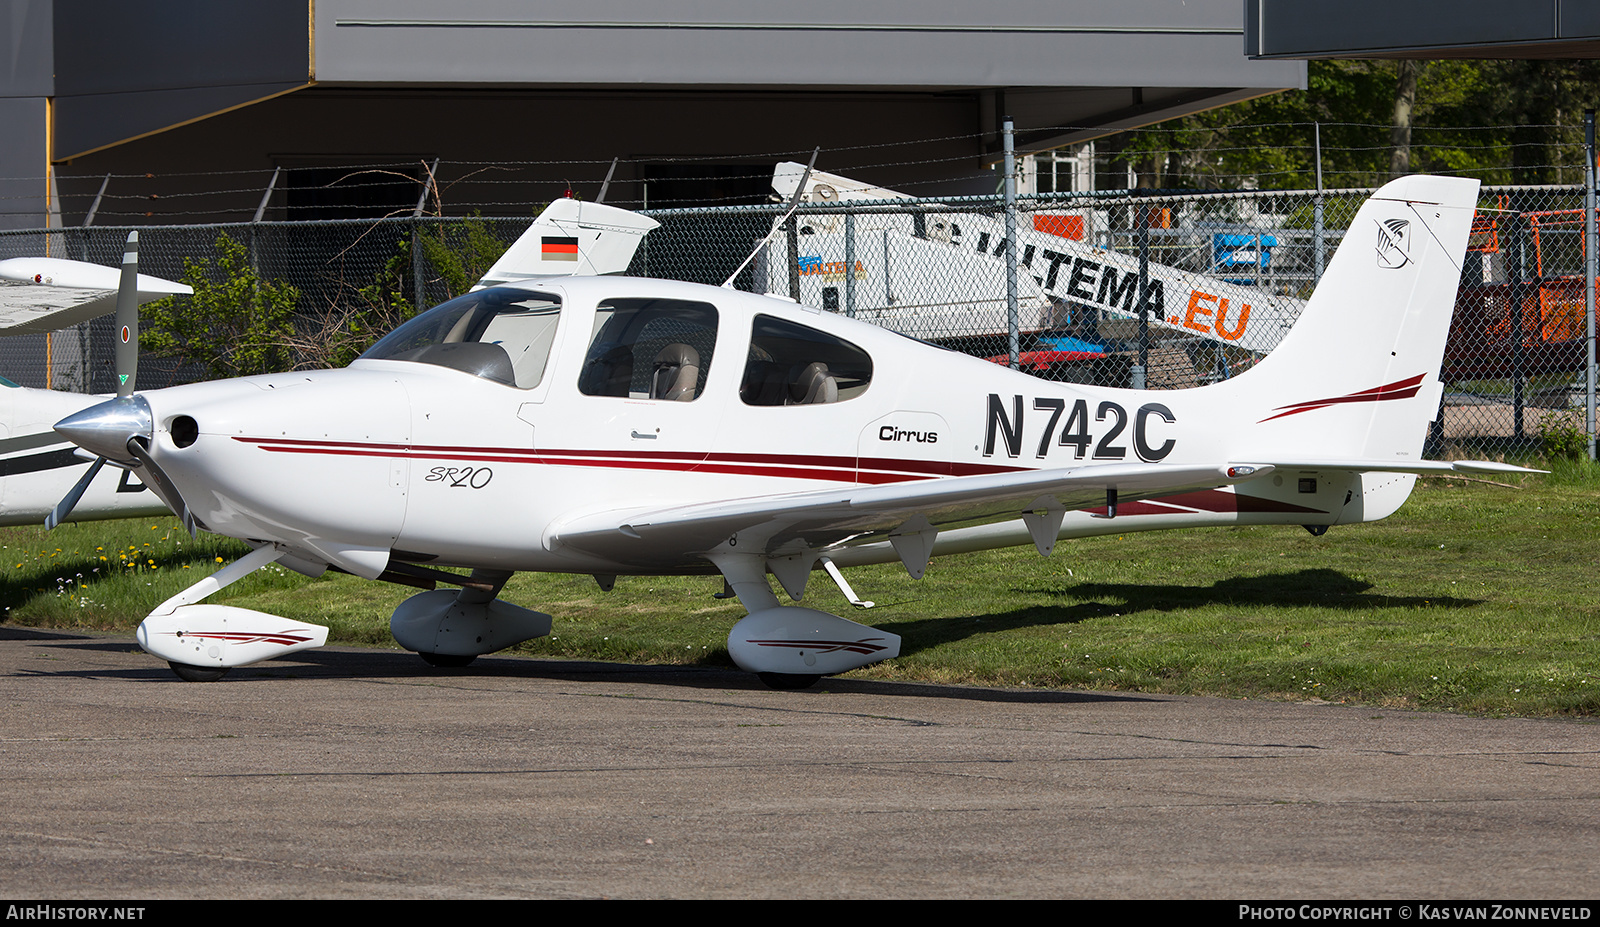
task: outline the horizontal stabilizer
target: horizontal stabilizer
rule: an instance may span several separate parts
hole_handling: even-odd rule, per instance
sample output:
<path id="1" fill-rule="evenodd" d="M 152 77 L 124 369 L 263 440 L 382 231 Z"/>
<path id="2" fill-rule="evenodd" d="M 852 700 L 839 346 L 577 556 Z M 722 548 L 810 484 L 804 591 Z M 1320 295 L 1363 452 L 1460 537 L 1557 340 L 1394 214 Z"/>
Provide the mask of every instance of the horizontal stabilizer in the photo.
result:
<path id="1" fill-rule="evenodd" d="M 1462 460 L 1454 461 L 1416 461 L 1351 458 L 1297 458 L 1273 461 L 1274 465 L 1283 469 L 1410 473 L 1421 475 L 1435 475 L 1453 473 L 1541 474 L 1549 472 L 1495 461 Z"/>

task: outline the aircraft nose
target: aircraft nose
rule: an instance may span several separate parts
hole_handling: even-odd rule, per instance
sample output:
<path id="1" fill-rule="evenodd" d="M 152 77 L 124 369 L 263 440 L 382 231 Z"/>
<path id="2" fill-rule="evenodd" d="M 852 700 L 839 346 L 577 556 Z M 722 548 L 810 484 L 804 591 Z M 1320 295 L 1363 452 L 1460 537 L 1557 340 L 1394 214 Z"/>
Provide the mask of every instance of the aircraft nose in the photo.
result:
<path id="1" fill-rule="evenodd" d="M 153 437 L 153 418 L 149 405 L 141 395 L 120 397 L 91 406 L 65 418 L 55 424 L 54 430 L 82 448 L 109 460 L 132 465 L 137 464 L 136 458 L 128 449 L 128 442 L 135 437 L 143 437 L 148 442 Z"/>

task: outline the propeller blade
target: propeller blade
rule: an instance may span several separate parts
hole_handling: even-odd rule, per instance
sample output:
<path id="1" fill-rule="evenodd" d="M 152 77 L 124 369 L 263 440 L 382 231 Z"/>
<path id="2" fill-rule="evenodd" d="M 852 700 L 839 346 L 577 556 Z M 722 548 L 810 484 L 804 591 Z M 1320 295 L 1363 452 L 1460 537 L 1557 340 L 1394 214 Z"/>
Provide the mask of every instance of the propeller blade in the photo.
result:
<path id="1" fill-rule="evenodd" d="M 139 244 L 137 231 L 131 231 L 128 236 L 122 266 L 116 306 L 116 319 L 118 338 L 115 354 L 115 367 L 119 380 L 117 395 L 125 398 L 134 392 L 138 362 L 139 344 L 138 292 L 137 285 Z"/>
<path id="2" fill-rule="evenodd" d="M 129 438 L 126 449 L 139 463 L 142 477 L 153 492 L 178 515 L 184 527 L 193 538 L 196 534 L 196 522 L 175 484 L 153 460 L 143 437 L 137 436 Z"/>
<path id="3" fill-rule="evenodd" d="M 48 530 L 52 530 L 64 521 L 76 505 L 96 475 L 107 461 L 105 457 L 97 457 L 88 470 L 46 517 L 45 526 Z"/>

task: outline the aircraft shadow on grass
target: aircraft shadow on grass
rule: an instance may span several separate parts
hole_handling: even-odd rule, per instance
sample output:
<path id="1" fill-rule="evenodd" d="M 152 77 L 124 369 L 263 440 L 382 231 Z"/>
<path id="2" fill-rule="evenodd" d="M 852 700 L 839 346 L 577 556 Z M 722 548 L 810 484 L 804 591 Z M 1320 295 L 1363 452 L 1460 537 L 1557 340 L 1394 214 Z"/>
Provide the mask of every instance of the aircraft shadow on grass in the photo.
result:
<path id="1" fill-rule="evenodd" d="M 1485 600 L 1445 596 L 1400 596 L 1369 592 L 1374 585 L 1332 569 L 1320 568 L 1224 579 L 1209 586 L 1123 583 L 1080 583 L 1062 588 L 1015 588 L 1018 595 L 1052 596 L 1077 600 L 1067 605 L 1032 606 L 1011 611 L 952 618 L 936 618 L 885 624 L 903 637 L 902 655 L 979 635 L 1015 629 L 1078 623 L 1088 620 L 1225 605 L 1238 607 L 1325 608 L 1354 612 L 1396 608 L 1471 608 Z"/>

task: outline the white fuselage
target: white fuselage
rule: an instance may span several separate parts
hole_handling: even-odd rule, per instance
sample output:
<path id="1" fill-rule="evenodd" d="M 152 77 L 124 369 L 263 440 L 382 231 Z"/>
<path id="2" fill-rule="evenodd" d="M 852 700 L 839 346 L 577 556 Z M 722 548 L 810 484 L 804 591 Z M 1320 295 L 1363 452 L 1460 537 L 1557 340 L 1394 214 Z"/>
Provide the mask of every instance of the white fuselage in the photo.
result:
<path id="1" fill-rule="evenodd" d="M 1299 443 L 1351 409 L 1324 409 L 1314 424 L 1294 415 L 1257 427 L 1293 396 L 1261 395 L 1236 380 L 1197 390 L 1153 393 L 1052 383 L 781 300 L 691 285 L 622 278 L 589 278 L 524 284 L 561 300 L 560 319 L 541 380 L 529 389 L 436 365 L 396 360 L 362 360 L 343 370 L 273 375 L 145 392 L 156 422 L 152 451 L 203 526 L 225 535 L 281 543 L 362 575 L 376 576 L 389 556 L 433 566 L 599 573 L 714 572 L 703 550 L 651 550 L 623 560 L 594 557 L 560 545 L 561 526 L 573 518 L 667 506 L 977 474 L 1145 460 L 1176 464 L 1248 459 Z M 1411 477 L 1390 475 L 1364 485 L 1360 474 L 1285 471 L 1244 485 L 1122 505 L 1115 519 L 1093 518 L 1093 504 L 1067 514 L 1061 537 L 1158 528 L 1246 523 L 1323 525 L 1381 517 L 1404 499 Z M 578 388 L 599 302 L 629 297 L 691 299 L 715 306 L 719 322 L 702 392 L 691 402 L 584 393 Z M 818 404 L 754 405 L 740 400 L 756 317 L 782 318 L 849 342 L 871 356 L 871 383 L 847 398 Z M 1028 531 L 1018 522 L 943 531 L 936 553 L 1028 543 Z M 829 555 L 842 564 L 892 560 L 896 554 L 882 543 L 841 548 Z M 199 435 L 183 448 L 174 441 L 172 422 L 192 416 Z"/>

